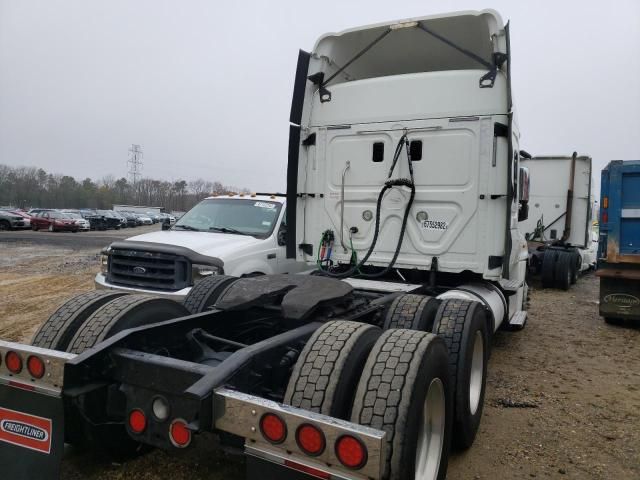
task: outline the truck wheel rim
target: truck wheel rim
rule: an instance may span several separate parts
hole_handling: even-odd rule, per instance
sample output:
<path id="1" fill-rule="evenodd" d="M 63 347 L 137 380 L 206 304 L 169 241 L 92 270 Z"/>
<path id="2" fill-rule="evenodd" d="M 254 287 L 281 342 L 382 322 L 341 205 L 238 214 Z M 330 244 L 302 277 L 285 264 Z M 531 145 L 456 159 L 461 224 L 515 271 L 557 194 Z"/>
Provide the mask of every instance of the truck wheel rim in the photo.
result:
<path id="1" fill-rule="evenodd" d="M 445 408 L 445 396 L 443 383 L 439 378 L 435 378 L 431 382 L 428 388 L 422 414 L 422 417 L 418 434 L 416 457 L 415 480 L 432 480 L 436 479 L 438 475 L 444 440 L 445 421 L 446 415 Z"/>
<path id="2" fill-rule="evenodd" d="M 479 329 L 475 335 L 472 358 L 470 379 L 469 384 L 469 393 L 470 409 L 471 415 L 475 415 L 479 405 L 482 389 L 482 384 L 484 369 L 484 343 L 482 333 Z"/>

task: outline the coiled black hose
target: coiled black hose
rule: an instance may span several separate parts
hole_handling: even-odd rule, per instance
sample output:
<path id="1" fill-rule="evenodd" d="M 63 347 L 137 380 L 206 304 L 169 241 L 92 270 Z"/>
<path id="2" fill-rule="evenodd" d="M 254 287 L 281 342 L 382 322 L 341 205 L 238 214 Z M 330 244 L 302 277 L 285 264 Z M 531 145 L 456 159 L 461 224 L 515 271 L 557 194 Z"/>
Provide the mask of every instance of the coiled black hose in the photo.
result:
<path id="1" fill-rule="evenodd" d="M 395 186 L 404 186 L 411 189 L 411 194 L 404 213 L 400 234 L 394 255 L 388 266 L 382 271 L 370 274 L 360 273 L 356 276 L 366 278 L 377 278 L 386 275 L 393 267 L 398 257 L 402 244 L 411 207 L 415 197 L 415 187 L 408 139 L 406 132 L 400 139 L 396 147 L 392 164 L 388 176 L 388 178 L 378 196 L 376 208 L 376 220 L 372 242 L 366 254 L 359 263 L 345 272 L 333 273 L 322 269 L 319 274 L 337 278 L 345 278 L 351 276 L 363 267 L 373 252 L 377 243 L 379 233 L 381 204 L 385 192 Z M 403 144 L 406 148 L 410 174 L 410 179 L 403 178 L 390 180 L 401 152 Z"/>

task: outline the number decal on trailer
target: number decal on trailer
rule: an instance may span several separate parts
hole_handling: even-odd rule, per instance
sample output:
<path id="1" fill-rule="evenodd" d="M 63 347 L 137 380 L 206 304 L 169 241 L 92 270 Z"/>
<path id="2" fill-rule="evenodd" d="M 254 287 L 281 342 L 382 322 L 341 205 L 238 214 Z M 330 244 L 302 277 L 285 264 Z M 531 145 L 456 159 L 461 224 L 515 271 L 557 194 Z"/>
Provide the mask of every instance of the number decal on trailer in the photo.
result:
<path id="1" fill-rule="evenodd" d="M 448 226 L 447 222 L 445 221 L 444 221 L 425 220 L 421 222 L 421 226 L 423 229 L 430 230 L 434 230 L 443 231 L 447 230 Z"/>
<path id="2" fill-rule="evenodd" d="M 51 448 L 51 442 L 52 420 L 4 408 L 0 408 L 0 441 L 19 446 L 44 453 L 49 455 Z"/>

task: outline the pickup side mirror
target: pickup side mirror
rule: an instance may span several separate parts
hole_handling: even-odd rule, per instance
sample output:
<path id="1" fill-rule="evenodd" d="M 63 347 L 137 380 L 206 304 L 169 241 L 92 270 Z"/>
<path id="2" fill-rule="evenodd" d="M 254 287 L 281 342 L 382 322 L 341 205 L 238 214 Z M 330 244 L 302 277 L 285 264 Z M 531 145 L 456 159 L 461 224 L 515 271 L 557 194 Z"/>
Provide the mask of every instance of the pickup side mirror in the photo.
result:
<path id="1" fill-rule="evenodd" d="M 168 218 L 164 218 L 162 222 L 162 230 L 169 230 L 171 226 L 170 223 L 170 219 Z"/>
<path id="2" fill-rule="evenodd" d="M 283 225 L 281 225 L 278 231 L 277 236 L 277 242 L 279 246 L 285 246 L 287 242 L 287 227 Z"/>

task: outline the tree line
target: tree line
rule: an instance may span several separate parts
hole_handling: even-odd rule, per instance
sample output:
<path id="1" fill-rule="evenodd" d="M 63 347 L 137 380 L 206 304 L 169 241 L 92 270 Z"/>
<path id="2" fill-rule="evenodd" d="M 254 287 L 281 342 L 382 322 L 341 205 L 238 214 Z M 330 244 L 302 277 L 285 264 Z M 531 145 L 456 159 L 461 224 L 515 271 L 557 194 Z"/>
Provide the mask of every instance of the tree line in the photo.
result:
<path id="1" fill-rule="evenodd" d="M 143 178 L 133 183 L 124 178 L 119 178 L 109 175 L 97 180 L 89 178 L 78 180 L 71 176 L 49 173 L 42 168 L 32 167 L 13 167 L 0 164 L 0 206 L 9 206 L 26 209 L 38 207 L 45 208 L 86 208 L 111 209 L 114 204 L 124 204 L 163 207 L 168 211 L 184 211 L 189 209 L 199 201 L 209 195 L 236 192 L 248 193 L 248 189 L 240 189 L 224 185 L 218 181 L 207 181 L 203 179 L 188 181 L 181 179 L 173 182 L 148 178 Z"/>

